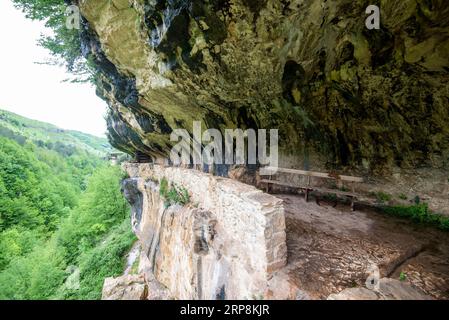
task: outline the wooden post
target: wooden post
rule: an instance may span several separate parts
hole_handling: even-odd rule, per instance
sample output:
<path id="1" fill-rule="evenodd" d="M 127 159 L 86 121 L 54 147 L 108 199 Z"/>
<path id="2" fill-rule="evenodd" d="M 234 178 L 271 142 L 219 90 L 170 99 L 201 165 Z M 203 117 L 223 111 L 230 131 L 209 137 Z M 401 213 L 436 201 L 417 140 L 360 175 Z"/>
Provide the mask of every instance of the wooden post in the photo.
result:
<path id="1" fill-rule="evenodd" d="M 270 189 L 271 185 L 272 184 L 268 183 L 267 182 L 266 193 L 270 193 Z M 268 180 L 272 180 L 272 175 L 269 175 L 269 176 Z"/>
<path id="2" fill-rule="evenodd" d="M 307 177 L 307 184 L 305 194 L 305 201 L 308 202 L 309 196 L 310 179 L 311 179 L 310 175 L 309 174 Z"/>
<path id="3" fill-rule="evenodd" d="M 351 198 L 351 211 L 355 212 L 353 211 L 355 211 L 355 206 L 354 202 L 355 198 L 354 196 L 352 197 Z M 355 193 L 354 182 L 352 182 L 351 185 L 351 189 L 353 194 Z"/>

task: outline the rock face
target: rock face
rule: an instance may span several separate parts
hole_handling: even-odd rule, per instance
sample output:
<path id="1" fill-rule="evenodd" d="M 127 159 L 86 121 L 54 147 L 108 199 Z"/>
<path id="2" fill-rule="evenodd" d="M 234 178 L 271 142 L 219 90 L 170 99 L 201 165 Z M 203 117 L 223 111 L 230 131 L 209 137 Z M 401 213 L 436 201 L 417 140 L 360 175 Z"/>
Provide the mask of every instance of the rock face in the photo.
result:
<path id="1" fill-rule="evenodd" d="M 121 277 L 115 278 L 107 278 L 104 283 L 102 296 L 102 300 L 142 300 L 146 299 L 147 295 L 147 285 L 143 276 L 144 275 L 126 275 Z"/>
<path id="2" fill-rule="evenodd" d="M 285 281 L 275 273 L 287 264 L 287 254 L 284 211 L 280 200 L 254 188 L 232 180 L 216 177 L 193 170 L 178 168 L 167 168 L 142 164 L 129 164 L 125 167 L 131 178 L 123 182 L 124 192 L 133 209 L 132 218 L 133 228 L 141 244 L 142 252 L 140 259 L 139 271 L 144 274 L 146 279 L 153 279 L 168 290 L 169 295 L 177 299 L 255 299 L 267 297 L 277 290 L 269 285 L 274 282 L 285 286 Z M 168 206 L 160 193 L 160 182 L 164 178 L 172 185 L 186 188 L 190 195 L 190 203 L 184 206 L 176 205 Z M 288 289 L 283 295 L 288 298 Z M 297 293 L 291 289 L 293 295 Z"/>
<path id="3" fill-rule="evenodd" d="M 212 0 L 202 1 L 180 0 L 81 0 L 79 4 L 84 20 L 82 38 L 84 54 L 97 66 L 97 93 L 109 103 L 108 123 L 110 139 L 114 146 L 129 153 L 140 151 L 153 156 L 167 156 L 171 146 L 169 135 L 174 128 L 185 128 L 192 132 L 193 121 L 201 121 L 204 128 L 280 128 L 281 163 L 299 164 L 310 161 L 335 166 L 351 166 L 374 170 L 396 166 L 403 168 L 421 166 L 447 168 L 449 144 L 448 113 L 449 85 L 449 9 L 445 0 L 427 0 L 381 1 L 381 30 L 368 30 L 365 26 L 367 1 L 357 0 L 253 0 Z"/>

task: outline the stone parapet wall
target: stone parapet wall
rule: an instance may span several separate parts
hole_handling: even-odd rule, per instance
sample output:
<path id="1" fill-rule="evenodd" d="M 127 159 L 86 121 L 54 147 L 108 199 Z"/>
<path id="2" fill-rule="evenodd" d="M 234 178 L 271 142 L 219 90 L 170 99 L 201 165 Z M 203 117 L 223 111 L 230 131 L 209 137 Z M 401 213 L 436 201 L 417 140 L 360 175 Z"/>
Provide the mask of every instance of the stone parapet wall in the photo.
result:
<path id="1" fill-rule="evenodd" d="M 217 177 L 194 170 L 147 164 L 128 164 L 123 165 L 130 177 L 124 184 L 125 195 L 133 206 L 133 227 L 144 248 L 144 260 L 148 261 L 145 269 L 170 290 L 172 295 L 177 298 L 206 299 L 255 299 L 267 296 L 268 283 L 274 272 L 285 266 L 287 261 L 287 253 L 284 211 L 282 201 L 255 188 L 230 179 Z M 190 202 L 186 207 L 174 206 L 166 208 L 159 194 L 159 183 L 164 177 L 168 182 L 186 188 L 190 195 Z"/>

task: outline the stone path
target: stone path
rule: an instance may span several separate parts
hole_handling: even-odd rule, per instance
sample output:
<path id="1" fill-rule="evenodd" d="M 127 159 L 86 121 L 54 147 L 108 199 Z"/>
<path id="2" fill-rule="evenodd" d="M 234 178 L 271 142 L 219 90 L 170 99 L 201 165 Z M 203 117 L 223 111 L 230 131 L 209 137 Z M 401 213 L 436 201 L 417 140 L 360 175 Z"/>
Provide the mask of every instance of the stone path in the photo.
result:
<path id="1" fill-rule="evenodd" d="M 391 217 L 369 210 L 351 212 L 348 206 L 339 205 L 335 208 L 323 202 L 320 206 L 313 202 L 306 203 L 302 197 L 289 195 L 275 195 L 283 200 L 286 212 L 288 259 L 287 271 L 292 282 L 312 299 L 326 299 L 329 295 L 338 293 L 347 288 L 364 287 L 368 276 L 367 269 L 374 264 L 378 266 L 381 278 L 387 277 L 399 280 L 401 273 L 404 282 L 437 299 L 449 299 L 449 234 L 429 227 L 420 226 L 409 221 Z"/>

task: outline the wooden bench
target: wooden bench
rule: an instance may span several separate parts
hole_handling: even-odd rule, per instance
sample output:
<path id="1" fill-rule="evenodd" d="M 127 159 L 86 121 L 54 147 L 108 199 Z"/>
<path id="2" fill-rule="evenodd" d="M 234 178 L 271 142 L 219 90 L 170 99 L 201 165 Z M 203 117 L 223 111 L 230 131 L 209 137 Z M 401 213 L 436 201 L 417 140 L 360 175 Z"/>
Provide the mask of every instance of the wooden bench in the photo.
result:
<path id="1" fill-rule="evenodd" d="M 360 195 L 355 192 L 355 184 L 364 182 L 363 178 L 351 176 L 341 175 L 330 173 L 326 173 L 292 169 L 282 168 L 264 167 L 261 171 L 261 176 L 267 176 L 269 179 L 262 179 L 261 182 L 267 184 L 266 191 L 269 192 L 271 185 L 276 185 L 304 190 L 305 196 L 305 200 L 308 201 L 309 196 L 309 192 L 317 191 L 323 193 L 333 194 L 347 197 L 351 199 L 351 210 L 354 210 L 354 202 Z M 311 181 L 312 178 L 334 180 L 338 186 L 342 186 L 344 182 L 349 183 L 350 185 L 351 191 L 344 191 L 336 189 L 332 189 L 312 186 Z M 277 173 L 282 173 L 294 175 L 298 175 L 307 177 L 306 185 L 299 185 L 273 180 Z"/>

